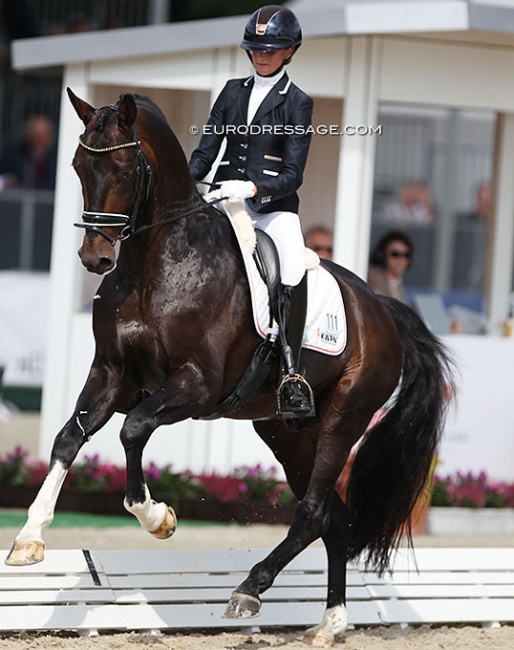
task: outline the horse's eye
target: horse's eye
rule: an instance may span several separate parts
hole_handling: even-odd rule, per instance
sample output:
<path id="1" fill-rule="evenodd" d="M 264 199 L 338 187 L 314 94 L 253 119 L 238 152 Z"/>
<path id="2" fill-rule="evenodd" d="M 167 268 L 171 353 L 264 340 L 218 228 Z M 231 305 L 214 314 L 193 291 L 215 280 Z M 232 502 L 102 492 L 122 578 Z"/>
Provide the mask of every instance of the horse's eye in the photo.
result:
<path id="1" fill-rule="evenodd" d="M 120 172 L 119 176 L 120 180 L 125 180 L 129 179 L 132 175 L 132 170 L 124 170 Z"/>

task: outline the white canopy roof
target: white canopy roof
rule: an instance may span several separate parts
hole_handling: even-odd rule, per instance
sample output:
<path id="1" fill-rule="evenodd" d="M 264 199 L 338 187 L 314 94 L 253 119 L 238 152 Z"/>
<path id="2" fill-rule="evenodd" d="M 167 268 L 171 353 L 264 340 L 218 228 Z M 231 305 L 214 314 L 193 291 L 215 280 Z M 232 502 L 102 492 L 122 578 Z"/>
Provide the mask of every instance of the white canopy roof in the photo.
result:
<path id="1" fill-rule="evenodd" d="M 306 38 L 343 35 L 372 34 L 433 34 L 442 32 L 457 39 L 488 41 L 514 44 L 514 2 L 510 0 L 292 0 L 288 5 L 298 14 Z M 18 40 L 13 43 L 13 67 L 18 70 L 54 67 L 76 62 L 120 59 L 236 45 L 241 40 L 242 16 L 174 23 Z"/>

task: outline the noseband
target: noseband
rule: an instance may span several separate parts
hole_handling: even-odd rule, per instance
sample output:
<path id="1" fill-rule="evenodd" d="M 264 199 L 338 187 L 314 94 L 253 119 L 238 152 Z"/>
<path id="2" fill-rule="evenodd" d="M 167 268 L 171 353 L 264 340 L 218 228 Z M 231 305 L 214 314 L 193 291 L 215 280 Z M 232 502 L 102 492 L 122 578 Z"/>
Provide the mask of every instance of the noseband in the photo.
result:
<path id="1" fill-rule="evenodd" d="M 105 147 L 93 147 L 84 143 L 79 135 L 79 145 L 87 151 L 94 154 L 104 154 L 126 148 L 135 147 L 137 155 L 136 180 L 131 207 L 128 214 L 118 213 L 83 211 L 82 218 L 82 223 L 75 223 L 74 226 L 98 233 L 110 242 L 113 247 L 117 241 L 124 241 L 134 232 L 136 217 L 141 204 L 148 199 L 152 174 L 152 169 L 143 152 L 133 127 L 133 140 L 131 141 Z M 118 235 L 113 237 L 103 229 L 108 227 L 121 227 L 122 229 Z"/>

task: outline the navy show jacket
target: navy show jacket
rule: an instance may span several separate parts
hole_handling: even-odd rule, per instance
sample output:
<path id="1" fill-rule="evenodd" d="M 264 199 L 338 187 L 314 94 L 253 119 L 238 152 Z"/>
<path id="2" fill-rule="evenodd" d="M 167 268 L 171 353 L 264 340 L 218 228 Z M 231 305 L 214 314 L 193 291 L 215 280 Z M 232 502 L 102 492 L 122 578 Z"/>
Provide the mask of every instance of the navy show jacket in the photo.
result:
<path id="1" fill-rule="evenodd" d="M 268 93 L 259 107 L 251 123 L 247 124 L 248 103 L 255 77 L 228 81 L 214 104 L 198 147 L 192 153 L 189 166 L 195 180 L 200 181 L 207 175 L 215 161 L 225 137 L 228 145 L 214 177 L 216 183 L 226 180 L 250 180 L 257 186 L 258 194 L 247 201 L 256 212 L 289 211 L 297 213 L 299 202 L 297 191 L 301 185 L 311 139 L 311 128 L 313 100 L 289 80 L 285 73 Z"/>

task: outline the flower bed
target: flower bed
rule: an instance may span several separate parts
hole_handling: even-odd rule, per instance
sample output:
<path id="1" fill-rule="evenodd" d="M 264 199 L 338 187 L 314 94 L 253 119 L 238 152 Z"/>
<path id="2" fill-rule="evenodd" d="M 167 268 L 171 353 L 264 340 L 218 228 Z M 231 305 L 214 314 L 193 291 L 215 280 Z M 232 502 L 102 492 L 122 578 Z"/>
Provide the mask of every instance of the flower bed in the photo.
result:
<path id="1" fill-rule="evenodd" d="M 485 472 L 476 474 L 457 472 L 456 474 L 443 477 L 436 475 L 433 480 L 431 496 L 431 505 L 427 519 L 427 533 L 436 535 L 475 534 L 501 534 L 514 532 L 514 483 L 490 480 Z"/>
<path id="2" fill-rule="evenodd" d="M 433 480 L 431 506 L 438 507 L 487 508 L 514 508 L 514 483 L 493 481 L 489 480 L 486 473 L 482 472 L 476 475 L 470 472 L 465 474 L 459 472 L 452 476 L 441 477 L 436 475 Z"/>
<path id="3" fill-rule="evenodd" d="M 144 469 L 146 479 L 153 498 L 164 501 L 173 506 L 180 518 L 251 523 L 291 523 L 297 502 L 286 483 L 277 480 L 275 469 L 265 469 L 260 466 L 237 468 L 232 475 L 226 476 L 215 473 L 197 474 L 190 472 L 174 472 L 170 465 L 161 468 L 150 462 Z M 100 460 L 97 455 L 85 457 L 84 463 L 73 466 L 65 482 L 57 504 L 57 509 L 82 511 L 94 514 L 126 514 L 123 504 L 126 480 L 126 469 Z M 474 509 L 503 510 L 514 515 L 514 483 L 490 481 L 486 474 L 457 473 L 453 476 L 434 476 L 431 494 L 431 511 L 453 509 L 457 516 L 457 508 Z M 26 509 L 32 502 L 46 474 L 48 464 L 32 458 L 20 447 L 0 458 L 0 507 Z"/>
<path id="4" fill-rule="evenodd" d="M 181 519 L 198 519 L 247 523 L 291 523 L 297 502 L 287 484 L 277 479 L 275 468 L 266 470 L 260 466 L 236 468 L 233 475 L 225 476 L 214 473 L 196 474 L 189 472 L 175 473 L 170 465 L 160 468 L 154 463 L 150 463 L 143 470 L 153 498 L 165 501 L 173 507 Z M 82 511 L 94 514 L 126 514 L 123 504 L 126 480 L 126 469 L 101 461 L 98 455 L 86 456 L 83 463 L 72 466 L 59 497 L 57 509 Z M 0 458 L 0 508 L 26 508 L 32 503 L 47 472 L 47 464 L 31 458 L 27 452 L 19 447 L 12 452 Z"/>

